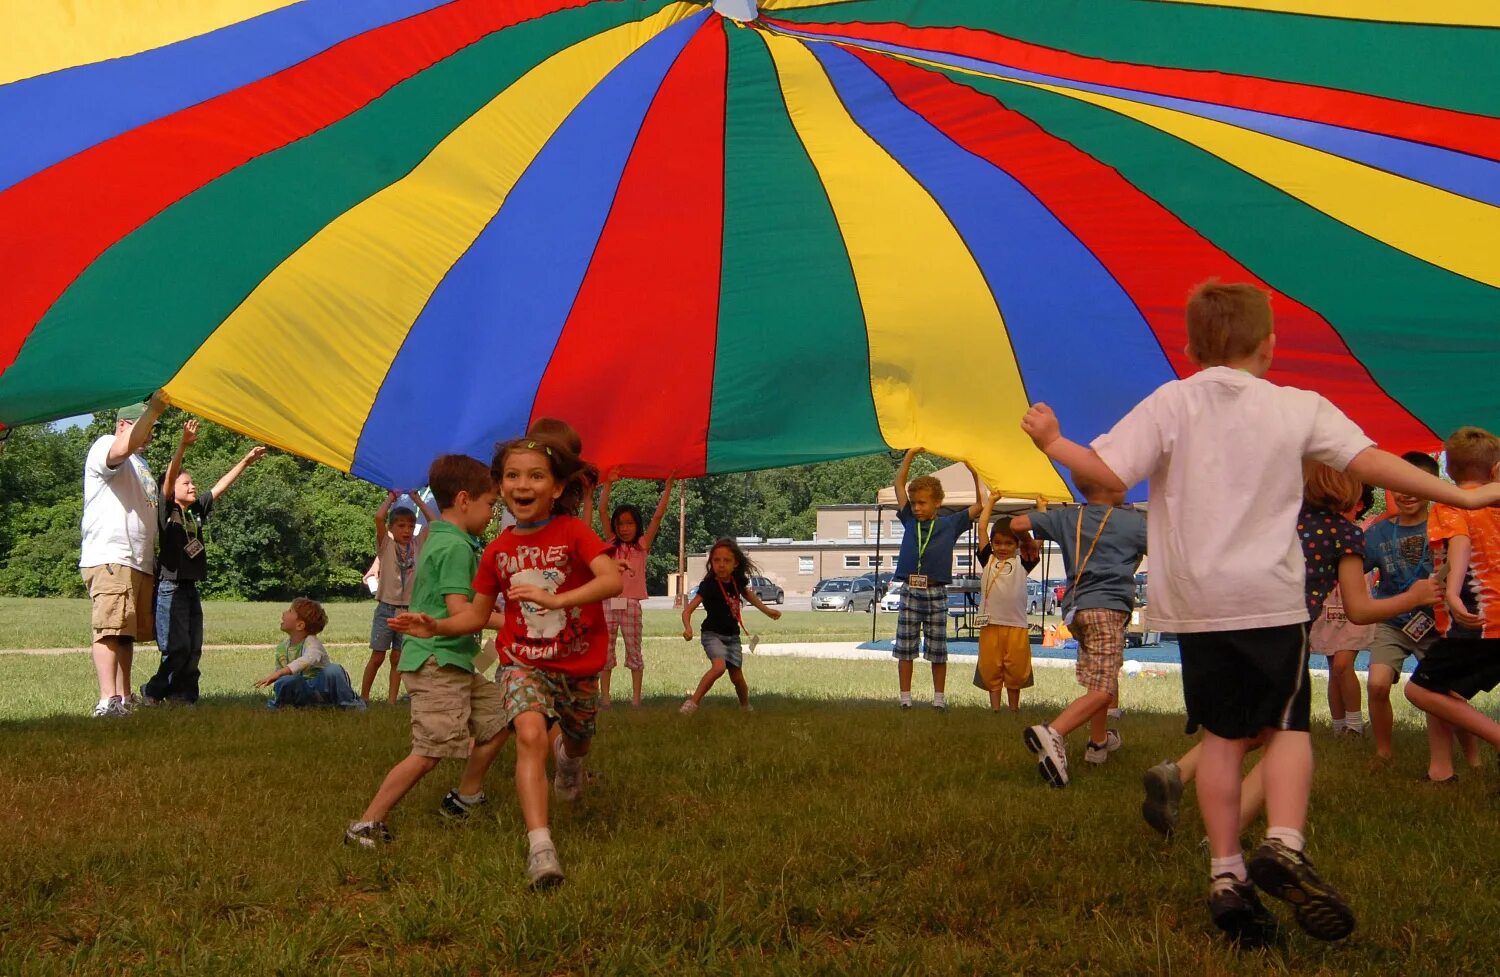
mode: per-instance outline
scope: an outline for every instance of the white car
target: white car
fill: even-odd
[[[880,608],[884,611],[899,611],[902,591],[904,587],[904,581],[892,581],[886,594],[880,602]]]

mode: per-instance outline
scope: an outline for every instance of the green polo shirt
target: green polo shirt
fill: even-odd
[[[458,527],[444,520],[429,523],[427,530],[428,537],[419,554],[409,608],[412,613],[425,613],[436,619],[448,618],[446,595],[459,594],[472,601],[475,595],[472,585],[482,547],[480,542]],[[431,638],[408,637],[404,640],[398,667],[401,672],[416,672],[431,657],[440,665],[449,665],[473,672],[473,660],[480,646],[473,634],[453,637],[438,636]]]

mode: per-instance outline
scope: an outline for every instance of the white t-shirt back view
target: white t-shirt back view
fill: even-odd
[[[80,569],[109,564],[122,564],[148,574],[154,572],[157,529],[158,486],[144,460],[133,454],[114,469],[107,466],[108,454],[115,435],[103,435],[92,445],[86,459],[83,482],[84,497]]]

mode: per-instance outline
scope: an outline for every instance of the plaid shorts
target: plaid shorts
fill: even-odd
[[[599,704],[598,675],[572,676],[504,661],[499,667],[495,681],[501,692],[503,722],[512,729],[515,718],[531,710],[545,715],[549,729],[556,722],[562,733],[576,742],[588,742],[595,734],[595,722]]]
[[[639,671],[643,669],[642,644],[642,603],[639,599],[623,598],[624,606],[619,608],[613,607],[613,600],[605,602],[605,617],[609,632],[608,655],[605,669],[613,669],[617,663],[615,648],[618,636],[623,636],[625,651],[625,664],[628,669]]]
[[[923,589],[903,588],[897,623],[893,654],[896,659],[904,661],[916,660],[920,646],[922,656],[933,665],[947,664],[946,632],[947,622],[947,590],[944,584]],[[925,642],[918,639],[925,631]]]
[[[1119,673],[1122,668],[1125,644],[1125,629],[1129,616],[1127,612],[1105,608],[1087,608],[1076,610],[1070,627],[1079,644],[1079,648],[1075,674],[1079,684],[1091,692],[1107,692],[1112,696],[1118,692]]]

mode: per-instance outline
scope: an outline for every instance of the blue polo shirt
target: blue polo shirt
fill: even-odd
[[[893,579],[903,581],[913,574],[926,574],[931,585],[947,584],[951,581],[954,546],[958,538],[972,526],[967,508],[920,523],[916,520],[909,503],[898,512],[898,518],[905,530]],[[925,544],[919,566],[918,555],[919,542],[918,528]]]

